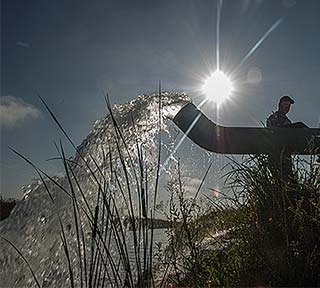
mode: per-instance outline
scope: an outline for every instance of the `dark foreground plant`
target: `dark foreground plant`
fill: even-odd
[[[184,259],[181,265],[183,272],[175,280],[181,284],[190,284],[195,287],[238,286],[320,286],[320,277],[320,168],[313,157],[308,160],[296,158],[294,162],[295,171],[291,177],[284,179],[280,175],[279,171],[275,171],[266,156],[258,156],[249,158],[241,163],[231,160],[226,178],[230,191],[229,196],[225,195],[214,199],[208,198],[211,204],[211,208],[206,215],[196,218],[197,224],[181,227],[189,234],[202,223],[206,223],[202,229],[202,234],[198,231],[192,245],[186,243],[189,253],[183,251]],[[209,238],[203,249],[195,248],[197,243],[204,242],[204,235]]]
[[[204,205],[197,197],[203,182],[194,196],[190,198],[186,197],[185,185],[178,165],[176,175],[170,180],[167,187],[170,194],[168,219],[171,226],[167,231],[170,244],[156,266],[153,260],[154,252],[154,222],[159,176],[161,134],[159,133],[157,163],[154,173],[154,188],[152,192],[148,172],[151,168],[145,162],[145,151],[143,145],[137,139],[135,145],[136,161],[114,116],[108,99],[106,99],[114,131],[114,141],[108,148],[101,151],[104,165],[108,166],[107,172],[90,154],[87,158],[82,155],[48,106],[44,104],[55,121],[75,149],[79,160],[77,164],[66,158],[62,144],[57,146],[65,171],[67,187],[41,170],[25,157],[14,151],[35,168],[53,204],[56,200],[52,197],[49,183],[53,184],[69,197],[71,202],[73,221],[73,238],[76,242],[74,247],[65,232],[68,227],[62,220],[59,209],[56,210],[61,232],[60,237],[63,247],[69,275],[70,287],[152,287],[165,286],[168,280],[176,285],[192,287],[241,286],[271,285],[276,286],[320,286],[320,204],[319,200],[320,178],[320,168],[312,157],[309,162],[295,158],[295,170],[291,178],[283,179],[280,172],[274,170],[266,156],[252,157],[240,163],[231,160],[230,169],[226,176],[230,194],[215,198],[206,198],[209,205]],[[81,177],[92,177],[94,185],[95,197],[88,199],[86,188],[81,186]],[[28,266],[39,288],[41,283],[29,264]],[[159,267],[162,263],[160,278],[156,279],[155,270]],[[26,259],[12,242],[8,241],[27,263]],[[159,101],[159,119],[161,118],[161,101]],[[114,159],[120,159],[116,168]],[[129,254],[132,247],[134,256]],[[123,204],[119,206],[119,197]]]
[[[73,235],[77,242],[72,244],[65,232],[68,227],[63,221],[58,208],[55,209],[59,222],[61,232],[60,237],[66,258],[66,262],[69,273],[69,282],[71,287],[151,287],[155,285],[155,279],[153,258],[154,250],[154,218],[159,180],[161,145],[161,87],[159,83],[159,96],[158,100],[159,122],[158,154],[155,168],[150,166],[144,161],[146,152],[142,144],[136,137],[135,150],[135,156],[129,148],[124,135],[115,118],[108,97],[106,101],[110,120],[113,126],[113,140],[108,149],[101,149],[104,167],[100,166],[92,156],[84,157],[72,141],[54,114],[45,102],[41,99],[44,105],[60,129],[75,149],[79,161],[76,163],[67,159],[62,144],[56,146],[64,167],[67,187],[37,167],[24,156],[12,149],[17,154],[29,163],[37,172],[54,206],[55,201],[50,188],[52,184],[68,195],[71,202],[73,221]],[[90,177],[94,184],[92,189],[96,191],[94,199],[88,198],[87,187],[82,187],[81,177]],[[6,240],[20,254],[27,263],[37,284],[41,283],[27,261],[14,244]],[[132,125],[135,130],[135,119],[132,118]],[[115,166],[114,159],[118,159]],[[71,257],[77,258],[74,262]],[[153,185],[149,183],[152,179]]]

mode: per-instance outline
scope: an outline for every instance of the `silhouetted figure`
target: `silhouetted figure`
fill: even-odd
[[[287,128],[293,125],[290,119],[286,116],[290,109],[292,104],[294,104],[294,100],[290,96],[286,95],[280,98],[278,106],[278,110],[272,114],[267,118],[267,127],[272,128]],[[289,152],[286,147],[282,147],[281,151],[273,151],[270,156],[270,163],[276,171],[276,172],[280,172],[280,175],[283,180],[287,182],[289,176],[293,176],[292,162],[290,150]]]
[[[271,115],[267,118],[267,127],[273,128],[274,127],[285,127],[291,125],[292,123],[288,117],[286,115],[290,110],[291,105],[294,104],[294,100],[289,96],[285,96],[281,97],[278,106],[278,110]]]

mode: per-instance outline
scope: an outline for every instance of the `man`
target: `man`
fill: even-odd
[[[280,171],[280,177],[287,182],[289,177],[293,178],[293,165],[291,157],[291,153],[285,147],[280,151],[273,151],[269,156],[270,162],[272,169],[276,169],[275,175],[279,175]],[[267,127],[271,128],[275,128],[288,127],[292,126],[292,122],[290,120],[286,115],[290,110],[292,104],[294,104],[294,100],[290,96],[286,95],[280,98],[278,106],[278,110],[271,115],[267,119]]]
[[[278,106],[278,110],[271,115],[267,118],[267,127],[285,127],[291,125],[292,123],[288,117],[286,115],[290,110],[291,105],[294,104],[294,100],[289,96],[286,95],[281,97]]]

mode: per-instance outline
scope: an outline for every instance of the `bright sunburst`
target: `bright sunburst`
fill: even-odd
[[[206,79],[202,87],[202,91],[206,96],[209,101],[214,101],[215,103],[220,104],[230,96],[234,90],[233,85],[231,81],[228,76],[221,71],[220,70],[216,70],[210,77]]]

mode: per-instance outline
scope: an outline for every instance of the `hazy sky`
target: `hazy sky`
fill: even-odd
[[[0,104],[1,138],[1,193],[7,197],[21,197],[20,186],[29,182],[37,174],[7,148],[13,147],[32,159],[41,167],[55,171],[55,164],[45,160],[56,155],[53,143],[61,137],[55,125],[45,112],[37,97],[39,93],[55,112],[77,144],[89,133],[94,121],[105,114],[103,92],[109,92],[112,102],[123,103],[142,93],[149,93],[157,90],[157,81],[162,80],[164,90],[190,92],[194,97],[194,102],[198,101],[196,90],[200,84],[200,79],[216,64],[216,46],[217,0],[200,0],[125,1],[93,0],[89,1],[39,0],[1,0],[1,93]],[[280,23],[268,36],[233,76],[236,91],[232,99],[221,107],[219,123],[226,125],[260,126],[270,112],[276,109],[277,102],[281,95],[288,92],[296,101],[289,116],[294,121],[303,121],[310,126],[318,127],[320,112],[319,82],[320,78],[320,0],[224,0],[221,15],[220,44],[220,55],[221,69],[228,72],[233,70],[268,30],[276,23]],[[212,107],[208,106],[203,108],[209,117]]]

